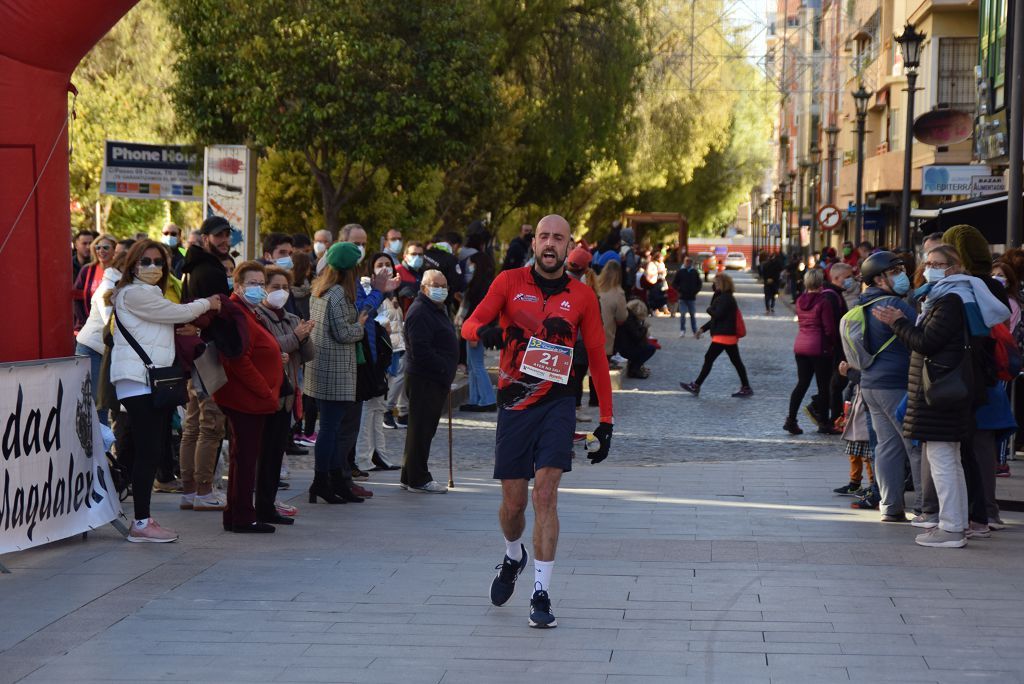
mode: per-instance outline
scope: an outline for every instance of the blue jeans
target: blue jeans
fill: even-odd
[[[361,414],[355,401],[317,400],[320,417],[320,427],[314,450],[314,467],[316,472],[327,472],[333,470],[341,470],[346,481],[351,483],[351,471],[348,456],[357,439]]]
[[[97,379],[99,377],[102,360],[102,355],[91,348],[76,342],[75,354],[79,356],[85,356],[89,357],[91,366],[91,382],[92,396],[94,400],[94,406],[98,398],[99,383]],[[104,425],[108,425],[108,410],[97,408],[97,412],[100,422]]]
[[[488,406],[496,403],[496,396],[488,374],[485,359],[485,349],[483,344],[478,342],[476,346],[468,345],[467,352],[467,360],[469,380],[469,404],[479,406]]]
[[[687,313],[689,314],[691,322],[692,331],[695,335],[697,330],[695,300],[680,300],[679,302],[681,314],[680,319],[680,328],[681,332],[685,332],[686,326],[686,321]]]

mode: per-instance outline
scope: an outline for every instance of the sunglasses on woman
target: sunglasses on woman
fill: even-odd
[[[162,258],[156,258],[142,257],[139,262],[140,266],[147,267],[152,266],[163,267],[165,264],[165,260]]]
[[[106,244],[102,245],[96,245],[95,248],[98,251],[109,251],[114,248],[113,247],[109,245]]]

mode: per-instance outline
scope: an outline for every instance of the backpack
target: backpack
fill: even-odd
[[[896,338],[894,333],[876,352],[872,353],[866,347],[867,318],[869,306],[887,297],[882,296],[853,307],[840,320],[840,336],[845,356],[850,367],[859,370],[867,369],[879,354],[885,350]]]
[[[999,380],[1010,382],[1021,372],[1022,360],[1021,352],[1014,338],[1007,325],[1003,324],[998,324],[991,329],[990,335],[995,341],[994,353],[996,365],[996,375]]]

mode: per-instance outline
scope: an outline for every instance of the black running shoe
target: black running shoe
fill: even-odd
[[[531,609],[529,621],[529,626],[533,628],[545,629],[557,627],[557,621],[551,610],[551,602],[547,592],[538,588],[534,593],[531,602]]]
[[[851,482],[835,489],[832,491],[836,494],[844,496],[857,496],[861,489],[860,483]]]
[[[517,578],[524,570],[528,563],[528,556],[525,545],[521,545],[522,557],[520,561],[515,561],[505,556],[502,563],[494,568],[499,571],[492,581],[490,592],[490,598],[493,605],[502,606],[510,599],[513,594]]]

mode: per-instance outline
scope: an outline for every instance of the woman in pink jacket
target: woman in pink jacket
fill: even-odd
[[[820,420],[818,416],[829,416],[829,386],[838,338],[838,323],[835,319],[835,307],[826,299],[834,294],[823,289],[824,275],[818,268],[807,272],[804,277],[805,292],[797,299],[796,306],[799,327],[794,346],[798,381],[791,394],[788,416],[784,424],[784,429],[792,434],[803,434],[797,422],[797,412],[813,377],[817,386],[817,394],[808,408],[808,414],[819,426],[818,431],[827,434],[837,434],[826,418]]]

